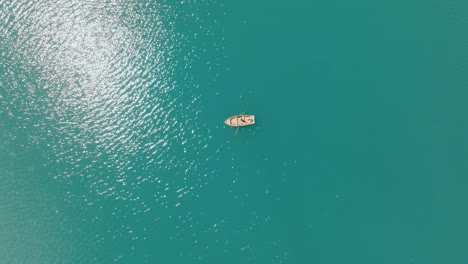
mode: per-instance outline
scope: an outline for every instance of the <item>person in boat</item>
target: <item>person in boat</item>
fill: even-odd
[[[246,123],[246,121],[244,120],[242,115],[238,115],[239,120],[240,119],[242,123]]]

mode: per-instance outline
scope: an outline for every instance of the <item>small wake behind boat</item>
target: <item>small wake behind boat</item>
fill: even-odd
[[[235,127],[239,127],[251,125],[255,124],[255,116],[253,115],[247,115],[241,114],[239,115],[230,117],[225,120],[224,123],[229,126]]]

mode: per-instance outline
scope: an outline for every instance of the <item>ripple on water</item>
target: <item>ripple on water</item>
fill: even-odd
[[[47,167],[51,176],[66,186],[66,201],[80,205],[85,210],[102,207],[102,200],[120,201],[110,210],[113,215],[136,215],[151,212],[152,208],[177,207],[207,183],[207,177],[211,172],[204,165],[211,155],[208,145],[210,131],[199,117],[201,111],[195,89],[198,85],[190,74],[191,62],[203,60],[200,55],[212,46],[218,53],[220,48],[214,41],[204,46],[191,46],[190,40],[197,37],[197,32],[192,30],[183,34],[176,30],[178,16],[190,17],[195,24],[204,25],[196,14],[181,13],[176,7],[155,2],[127,1],[34,1],[18,0],[1,3],[0,21],[6,22],[0,27],[3,61],[1,67],[7,70],[2,81],[2,108],[13,117],[16,112],[22,112],[24,119],[19,121],[23,129],[35,131],[27,136],[29,141],[42,147],[48,161]],[[212,36],[210,28],[200,26],[199,32]],[[193,8],[207,3],[194,1]],[[207,61],[211,71],[216,61]],[[93,222],[101,220],[92,218],[83,221]]]

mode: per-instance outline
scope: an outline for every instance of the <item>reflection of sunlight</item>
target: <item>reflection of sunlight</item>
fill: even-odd
[[[1,54],[5,59],[0,66],[6,70],[4,83],[0,79],[0,86],[9,86],[0,93],[10,100],[0,100],[1,107],[9,112],[8,123],[14,129],[6,135],[13,143],[20,142],[20,150],[27,147],[34,150],[26,154],[37,154],[37,162],[28,177],[56,189],[52,205],[63,206],[68,212],[77,211],[78,218],[71,220],[89,227],[85,230],[75,229],[67,222],[57,230],[69,230],[69,235],[62,240],[54,234],[52,241],[59,241],[60,245],[50,244],[57,251],[47,255],[60,253],[67,249],[78,249],[84,263],[96,261],[94,251],[86,255],[86,249],[93,249],[106,238],[135,240],[159,219],[160,210],[152,209],[175,208],[185,211],[184,202],[199,196],[198,190],[206,186],[215,169],[207,164],[216,157],[207,151],[208,141],[212,138],[207,123],[200,116],[202,105],[196,100],[201,97],[198,88],[202,86],[192,74],[201,72],[190,68],[196,63],[201,68],[212,65],[206,50],[209,46],[208,41],[193,42],[200,33],[211,34],[197,14],[205,12],[211,3],[193,1],[190,8],[166,1],[114,0],[20,0],[0,1],[0,34]],[[110,232],[99,227],[108,220],[114,221],[117,228]],[[176,221],[193,221],[190,213]],[[49,175],[50,179],[34,177],[36,172]],[[30,247],[27,251],[44,253],[45,251]],[[69,256],[62,259],[74,259],[75,250]],[[22,139],[15,138],[14,132],[18,132]],[[54,215],[63,212],[52,208]],[[181,29],[174,30],[176,21]],[[81,241],[90,241],[89,247]],[[89,239],[82,236],[90,233]],[[85,255],[91,256],[89,262]]]
[[[171,76],[175,66],[174,53],[174,36],[171,23],[163,23],[161,11],[168,17],[169,8],[158,9],[157,4],[152,8],[138,9],[137,4],[132,2],[70,1],[41,1],[37,3],[27,2],[23,15],[28,21],[18,21],[14,24],[24,41],[17,43],[19,51],[24,52],[30,65],[34,65],[40,75],[41,88],[48,94],[50,120],[54,121],[56,134],[61,135],[53,146],[53,162],[79,165],[80,160],[107,157],[108,161],[100,165],[112,168],[118,179],[125,176],[135,153],[146,151],[145,155],[153,156],[147,164],[164,164],[164,167],[176,166],[171,146],[184,137],[179,130],[181,125],[174,113],[176,97],[170,93],[175,87]],[[66,177],[78,174],[86,177],[92,169],[88,165],[79,172],[76,168],[66,173]],[[142,138],[152,137],[151,141],[142,145]]]
[[[84,2],[76,0],[36,1],[16,0],[24,2],[21,12],[9,7],[4,8],[16,14],[14,23],[9,23],[1,34],[10,34],[7,39],[15,39],[7,48],[16,49],[11,53],[14,60],[22,60],[34,77],[33,88],[39,101],[46,105],[39,111],[46,121],[39,125],[43,133],[38,132],[37,142],[47,142],[45,149],[50,168],[49,172],[55,179],[69,183],[82,182],[88,187],[89,193],[122,200],[129,199],[140,194],[139,189],[143,181],[155,191],[154,196],[159,204],[167,207],[171,197],[180,205],[180,199],[192,195],[192,189],[206,185],[206,175],[214,172],[201,165],[209,159],[203,156],[210,136],[205,124],[198,119],[197,97],[186,93],[185,88],[198,87],[188,69],[194,58],[200,55],[183,36],[176,34],[174,23],[177,14],[168,5],[160,8],[156,2],[150,7],[140,7],[141,2],[123,1],[116,2],[92,0]],[[180,55],[183,65],[176,65],[176,54]],[[183,187],[185,192],[174,192]],[[177,72],[178,87],[174,76]]]
[[[62,126],[64,134],[74,130],[70,125],[78,126],[82,133],[91,133],[96,142],[106,142],[105,149],[112,148],[118,141],[131,149],[136,149],[138,144],[134,140],[134,136],[127,134],[126,130],[137,124],[135,119],[142,113],[162,114],[169,111],[162,109],[164,96],[155,97],[152,105],[159,105],[158,109],[144,109],[140,102],[146,95],[148,88],[157,84],[159,93],[163,93],[171,88],[169,72],[171,68],[170,61],[171,54],[170,47],[167,43],[171,36],[160,21],[157,13],[146,15],[151,16],[149,28],[135,28],[134,22],[139,17],[127,6],[120,6],[125,3],[97,3],[102,6],[84,4],[79,1],[69,2],[59,2],[51,1],[46,4],[36,4],[37,11],[31,11],[30,18],[34,20],[33,30],[27,33],[35,35],[29,43],[33,55],[32,59],[43,69],[43,77],[47,91],[54,100],[55,117]],[[153,37],[148,40],[141,37],[144,32]],[[51,15],[53,13],[66,14],[59,17]],[[160,123],[158,127],[162,131],[164,123]],[[77,135],[69,135],[76,139]],[[109,138],[114,141],[109,144]]]

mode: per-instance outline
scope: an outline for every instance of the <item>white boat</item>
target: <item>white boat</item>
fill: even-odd
[[[228,117],[224,122],[226,125],[234,127],[239,127],[251,125],[255,124],[255,116],[253,115],[249,115],[239,114],[239,115]]]

